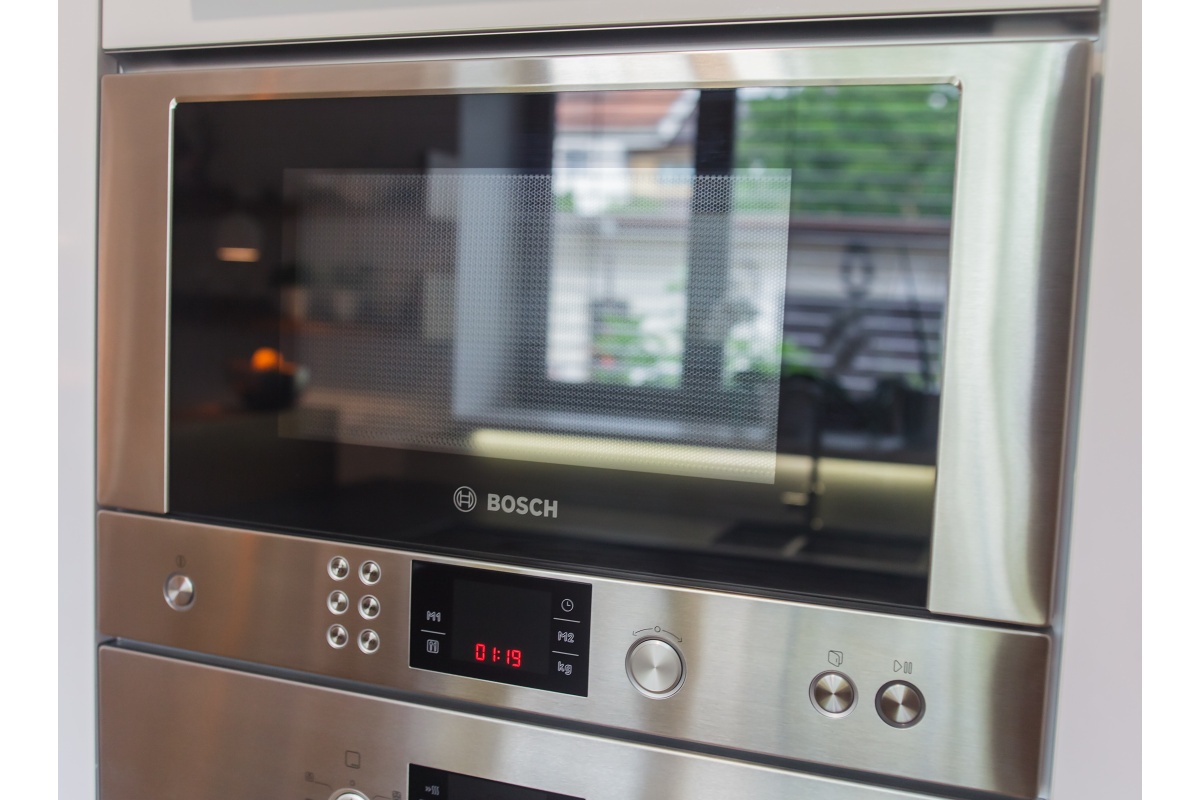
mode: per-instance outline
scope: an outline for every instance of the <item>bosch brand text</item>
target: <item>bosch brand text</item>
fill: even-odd
[[[510,495],[501,496],[496,494],[487,494],[487,510],[539,517],[557,518],[557,501],[546,500],[538,498],[514,497]]]

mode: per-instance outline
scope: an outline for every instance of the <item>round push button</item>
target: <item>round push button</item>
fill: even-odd
[[[192,606],[195,596],[194,582],[186,575],[178,572],[170,574],[164,584],[164,596],[167,602],[173,609],[181,611],[186,610]]]
[[[354,790],[346,789],[342,789],[335,792],[331,798],[331,800],[367,800],[366,796],[361,793]]]
[[[374,630],[366,629],[359,634],[358,641],[358,645],[361,651],[368,654],[376,652],[380,646],[380,637]]]
[[[893,727],[907,728],[917,724],[921,719],[925,711],[925,702],[923,696],[916,686],[905,681],[894,681],[882,686],[876,696],[876,708],[882,720]]]
[[[330,646],[336,649],[341,649],[349,642],[349,634],[345,627],[339,624],[336,624],[329,627],[327,631],[327,641]]]
[[[329,596],[327,600],[327,606],[330,611],[335,614],[343,614],[349,607],[349,598],[345,593],[339,590],[334,590]]]
[[[366,595],[359,601],[359,612],[364,619],[373,619],[379,615],[381,609],[381,605],[378,599],[371,595]]]
[[[342,580],[346,578],[350,571],[350,565],[347,559],[342,556],[334,556],[329,562],[327,569],[330,576],[335,580]]]
[[[375,562],[370,560],[365,562],[360,566],[359,573],[360,578],[363,583],[368,585],[372,585],[378,582],[381,577],[381,567]]]
[[[827,671],[816,676],[810,684],[809,697],[817,711],[830,717],[841,717],[850,713],[856,705],[857,693],[853,682],[844,674],[834,671]]]
[[[674,694],[682,685],[685,675],[684,663],[680,654],[674,646],[664,640],[656,638],[647,638],[635,643],[629,650],[626,660],[627,675],[635,687],[645,695],[655,698],[663,698]]]

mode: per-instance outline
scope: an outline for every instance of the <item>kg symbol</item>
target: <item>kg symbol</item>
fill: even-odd
[[[453,497],[453,503],[458,510],[464,512],[469,512],[473,510],[477,502],[477,497],[473,489],[467,486],[462,486],[455,490]]]

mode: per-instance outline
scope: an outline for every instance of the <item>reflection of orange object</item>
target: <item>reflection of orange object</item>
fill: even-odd
[[[261,372],[274,371],[279,370],[283,360],[279,352],[273,348],[267,347],[263,347],[256,350],[251,359],[251,366],[254,371]]]

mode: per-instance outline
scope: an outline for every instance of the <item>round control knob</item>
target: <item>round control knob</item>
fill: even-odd
[[[379,615],[381,608],[379,600],[375,597],[371,595],[366,595],[360,600],[359,607],[359,611],[362,617],[366,619],[373,619]]]
[[[685,675],[683,659],[678,650],[664,639],[648,638],[635,643],[629,650],[626,660],[627,675],[635,687],[645,695],[655,698],[662,698],[674,694],[682,685]]]
[[[359,792],[347,789],[341,789],[343,790],[336,791],[331,798],[331,800],[367,800],[366,796]]]
[[[834,671],[827,671],[816,676],[810,684],[809,691],[810,700],[819,712],[830,717],[841,717],[850,713],[856,705],[857,693],[853,682],[844,674]]]
[[[911,727],[920,721],[925,711],[925,702],[922,694],[914,685],[905,681],[893,681],[883,686],[876,695],[876,709],[883,721],[894,727],[901,728]]]
[[[186,574],[176,572],[169,575],[164,585],[164,596],[166,601],[173,609],[181,611],[186,610],[192,606],[195,596],[194,584]]]

